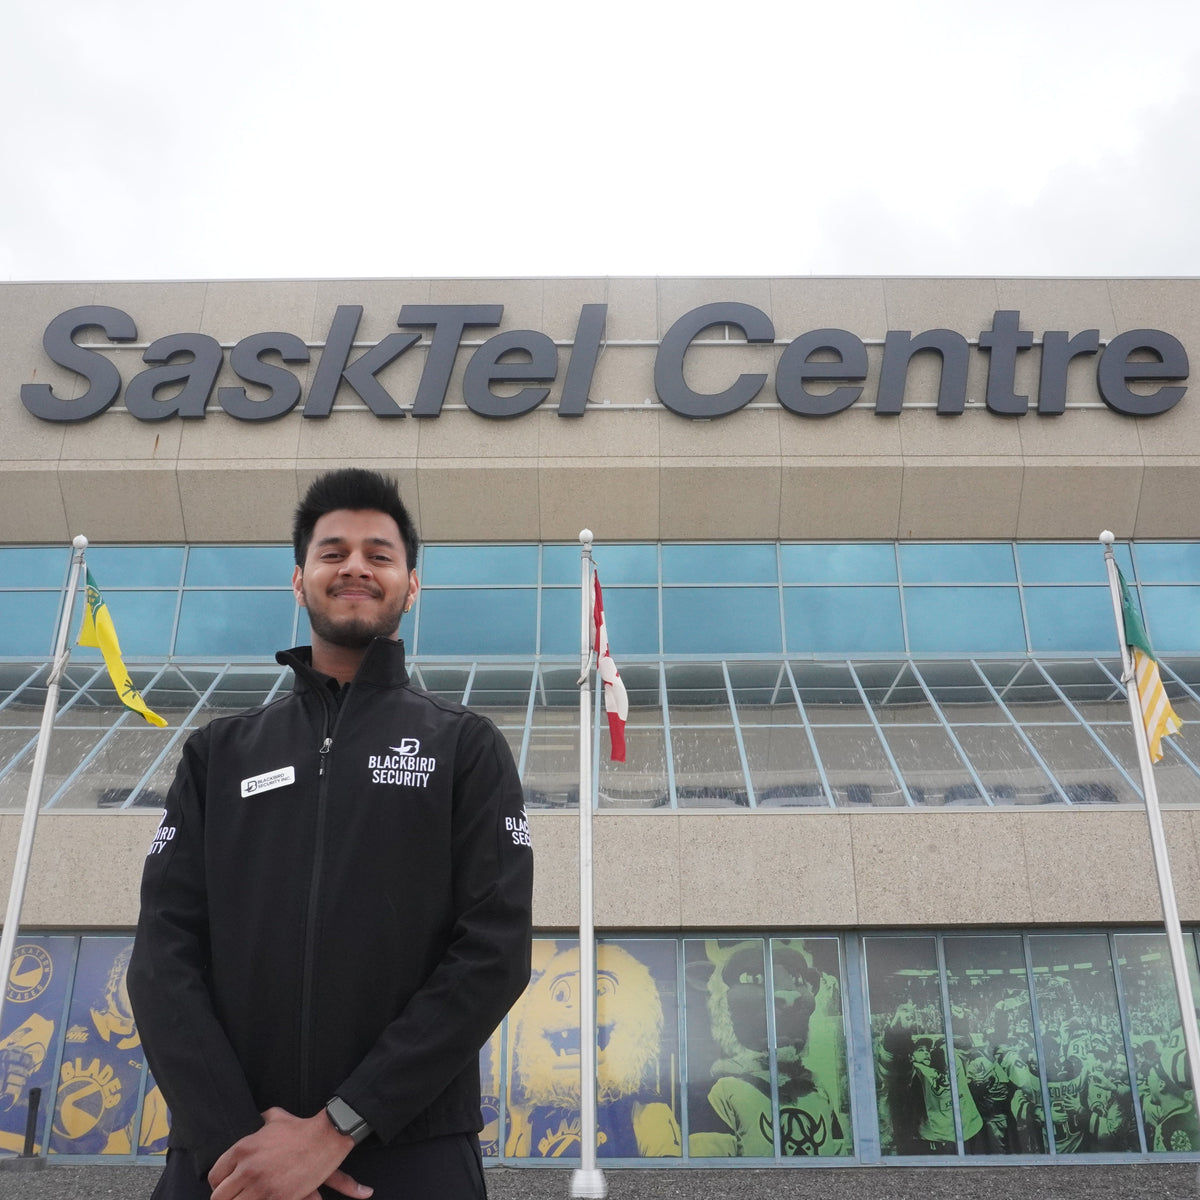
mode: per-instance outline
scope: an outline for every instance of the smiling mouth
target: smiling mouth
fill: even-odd
[[[578,1058],[580,1053],[580,1044],[579,1031],[576,1027],[561,1030],[544,1031],[543,1035],[553,1050],[557,1058]],[[600,1051],[604,1051],[609,1043],[613,1028],[611,1024],[597,1026],[597,1046]]]

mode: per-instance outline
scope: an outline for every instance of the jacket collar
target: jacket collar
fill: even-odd
[[[405,663],[405,649],[403,641],[378,636],[368,646],[352,683],[362,683],[381,688],[404,687],[410,682]],[[292,669],[295,674],[294,691],[299,692],[326,687],[327,677],[312,667],[310,646],[301,646],[275,654],[277,662]]]

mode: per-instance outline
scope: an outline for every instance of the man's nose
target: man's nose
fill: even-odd
[[[359,551],[350,551],[341,565],[340,573],[351,575],[365,575],[370,574],[370,564],[366,555]]]

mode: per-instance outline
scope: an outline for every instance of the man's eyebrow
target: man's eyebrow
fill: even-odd
[[[318,548],[328,546],[345,544],[349,539],[342,536],[333,535],[318,539],[315,544]],[[375,536],[362,539],[364,543],[394,548],[397,544],[394,540],[384,537]]]

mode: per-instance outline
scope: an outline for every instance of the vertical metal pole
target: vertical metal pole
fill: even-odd
[[[68,642],[74,600],[88,539],[80,534],[73,539],[73,554],[63,609],[56,637],[53,663],[49,674],[47,691],[29,784],[23,818],[13,870],[9,899],[0,940],[0,1029],[3,1028],[4,1001],[19,925],[27,877],[29,869],[53,722],[56,714],[60,680],[70,657]]]
[[[579,946],[580,1142],[581,1166],[572,1173],[571,1197],[600,1200],[608,1194],[604,1174],[596,1165],[597,1125],[596,1102],[597,1063],[596,1042],[596,978],[593,898],[591,729],[593,597],[592,531],[585,529],[580,532],[581,554],[581,654],[579,762],[579,863],[580,909]]]
[[[1105,546],[1105,557],[1122,655],[1122,681],[1125,685],[1135,736],[1151,842],[1181,1018],[1193,1093],[1200,1091],[1200,1036],[1178,910],[1145,726],[1139,700],[1132,658],[1127,643],[1116,565],[1112,547],[1114,535],[1105,529],[1098,538]]]

